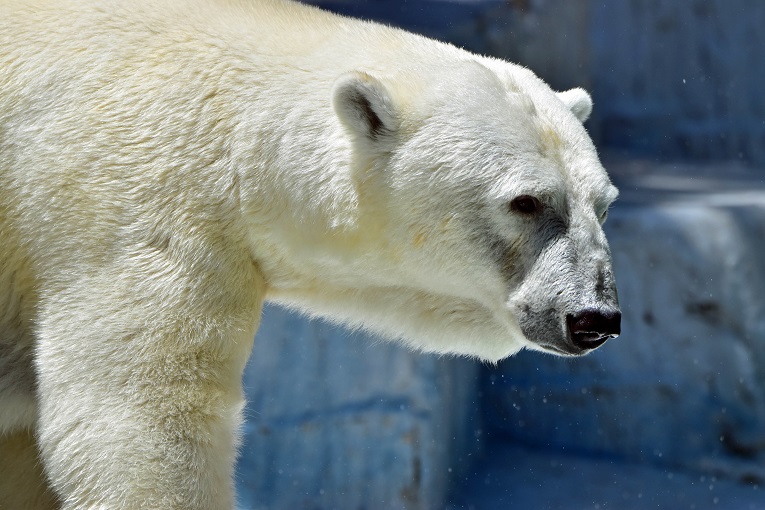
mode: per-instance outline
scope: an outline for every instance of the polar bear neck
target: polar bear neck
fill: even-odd
[[[364,190],[353,177],[354,155],[352,139],[338,120],[331,103],[331,91],[336,79],[348,71],[359,70],[374,73],[395,84],[392,74],[406,75],[411,95],[423,70],[430,66],[434,51],[448,54],[450,59],[465,59],[467,54],[456,48],[392,29],[386,29],[388,37],[380,39],[377,25],[373,34],[368,23],[358,22],[340,24],[337,17],[328,15],[303,26],[293,14],[312,8],[284,2],[273,2],[274,16],[262,16],[256,21],[259,38],[250,42],[253,51],[241,50],[248,60],[241,65],[247,71],[238,79],[250,83],[245,99],[237,103],[250,105],[237,115],[240,123],[236,139],[237,153],[245,155],[236,165],[242,169],[242,202],[246,218],[259,218],[249,225],[256,260],[283,261],[283,266],[263,269],[271,275],[271,285],[300,286],[322,274],[357,281],[360,277],[371,278],[370,259],[374,259],[375,273],[400,274],[401,267],[398,247],[385,237],[387,218],[366,216],[359,206]],[[285,30],[269,30],[269,25],[288,23],[290,30],[300,30],[299,42],[287,44],[261,35]],[[278,68],[273,63],[272,53],[279,53]],[[246,37],[236,44],[248,44]]]

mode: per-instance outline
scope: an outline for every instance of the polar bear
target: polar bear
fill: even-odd
[[[286,0],[0,0],[0,500],[7,508],[62,507],[66,509],[220,509],[233,507],[232,468],[242,405],[241,377],[265,299],[400,340],[415,349],[496,361],[525,348],[572,356],[587,353],[619,333],[619,311],[608,246],[601,227],[616,193],[583,126],[593,103],[582,89],[556,93],[527,69],[388,27],[342,17]]]

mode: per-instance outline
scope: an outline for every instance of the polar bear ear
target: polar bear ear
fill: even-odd
[[[340,77],[336,82],[333,89],[333,106],[342,123],[353,132],[370,139],[376,140],[395,131],[398,126],[398,121],[390,95],[385,86],[377,79],[363,72],[351,72]]]
[[[584,90],[580,88],[576,88],[557,93],[558,98],[560,99],[581,122],[585,122],[589,117],[592,111],[593,104],[590,95]]]

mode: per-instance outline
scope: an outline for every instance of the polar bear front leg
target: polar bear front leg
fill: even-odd
[[[40,447],[47,474],[65,509],[185,509],[232,509],[234,496],[232,477],[242,405],[241,375],[251,348],[258,310],[239,309],[245,313],[216,315],[212,312],[197,316],[163,312],[162,307],[144,307],[138,299],[126,306],[109,304],[109,298],[92,292],[77,309],[62,302],[46,304],[39,334],[38,365],[40,410]]]

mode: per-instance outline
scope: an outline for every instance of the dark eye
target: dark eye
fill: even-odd
[[[517,213],[528,215],[536,214],[542,210],[542,205],[539,199],[535,197],[527,195],[522,195],[513,199],[510,203],[510,210]]]

